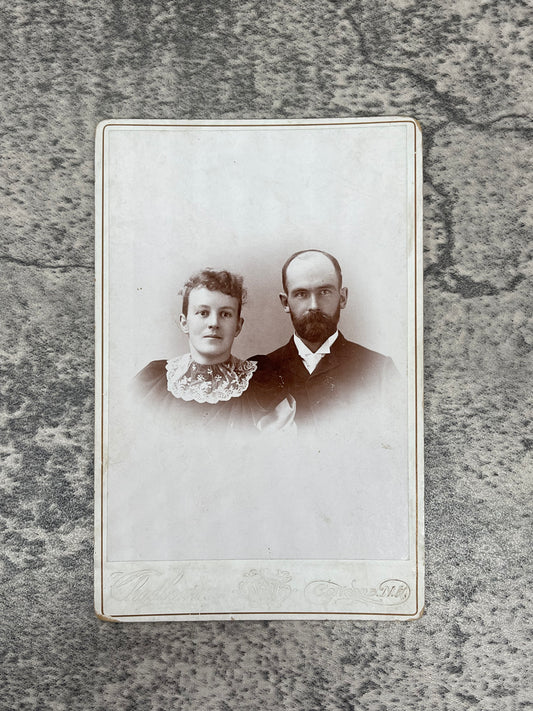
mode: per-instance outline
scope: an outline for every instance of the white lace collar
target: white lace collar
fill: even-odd
[[[211,365],[200,364],[194,361],[189,353],[169,360],[166,365],[167,375],[167,388],[175,397],[183,400],[214,404],[220,401],[227,401],[234,397],[239,397],[248,387],[250,379],[257,368],[257,363],[253,361],[241,360],[232,355],[228,361]]]

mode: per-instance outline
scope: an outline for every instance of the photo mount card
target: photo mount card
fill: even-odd
[[[422,137],[418,123],[408,116],[342,119],[209,121],[111,120],[100,122],[96,135],[96,424],[95,447],[95,610],[100,619],[120,622],[284,619],[413,620],[423,613]]]

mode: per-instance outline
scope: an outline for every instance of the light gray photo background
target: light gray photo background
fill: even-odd
[[[408,512],[409,475],[407,444],[407,351],[414,372],[414,336],[408,344],[408,315],[414,330],[414,292],[408,304],[408,274],[414,291],[414,254],[409,248],[415,218],[414,129],[412,122],[383,124],[383,119],[375,124],[284,126],[221,126],[107,125],[104,146],[104,267],[109,335],[105,346],[108,399],[104,405],[106,428],[106,551],[109,560],[316,559],[407,559],[409,527],[414,531],[415,514]],[[250,298],[244,308],[245,325],[232,350],[239,358],[269,352],[286,343],[293,330],[279,300],[281,266],[293,251],[315,247],[326,249],[339,258],[350,297],[342,315],[341,330],[346,336],[393,358],[404,382],[397,402],[389,403],[395,414],[385,436],[397,443],[394,456],[388,456],[382,441],[366,441],[356,429],[350,438],[301,444],[289,435],[253,442],[209,435],[202,449],[196,428],[183,421],[169,437],[150,426],[151,412],[126,396],[135,373],[152,360],[174,357],[190,349],[177,323],[181,302],[178,292],[188,277],[204,267],[225,268],[245,276]]]
[[[151,360],[173,356],[188,351],[188,343],[178,324],[181,302],[179,291],[189,276],[207,266],[242,274],[249,295],[243,313],[245,324],[234,344],[234,353],[241,358],[271,351],[286,343],[294,330],[279,301],[282,265],[291,254],[302,249],[316,248],[328,251],[338,258],[349,297],[340,326],[346,337],[391,357],[402,374],[407,372],[407,290],[408,240],[414,202],[413,145],[413,124],[407,122],[389,125],[252,127],[175,127],[167,126],[109,127],[106,131],[106,233],[109,244],[108,272],[111,304],[110,357],[111,380],[134,374]]]
[[[531,325],[529,180],[531,92],[527,8],[524,2],[310,2],[53,2],[0,2],[2,60],[1,157],[3,427],[1,515],[2,557],[2,709],[235,709],[370,710],[527,709],[532,705],[527,659],[531,634],[530,436],[527,417]],[[94,241],[93,149],[95,125],[104,118],[277,118],[366,116],[411,115],[421,122],[424,139],[426,550],[426,614],[417,622],[318,622],[109,624],[98,621],[92,612]]]

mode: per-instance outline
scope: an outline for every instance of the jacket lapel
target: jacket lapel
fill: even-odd
[[[313,372],[310,377],[313,377],[327,372],[335,368],[339,365],[340,361],[336,354],[332,351],[328,354],[324,355],[319,362],[317,366]]]
[[[330,353],[325,355],[318,364],[312,375],[319,375],[325,373],[334,369],[341,365],[344,356],[346,340],[340,332],[337,338],[330,348]]]
[[[299,355],[293,337],[290,341],[285,348],[285,352],[283,356],[286,366],[290,372],[294,374],[299,380],[305,380],[310,376],[302,361]]]
[[[331,348],[330,353],[325,355],[319,362],[312,374],[310,375],[298,353],[293,337],[286,346],[283,358],[288,369],[301,380],[306,380],[334,369],[340,365],[343,356],[345,340],[340,331],[338,336]]]

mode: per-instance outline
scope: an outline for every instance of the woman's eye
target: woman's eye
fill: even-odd
[[[208,314],[207,310],[199,310],[201,311],[197,312],[200,316],[206,317]]]
[[[229,312],[223,312],[222,315],[224,318],[231,318],[231,315],[233,315]]]

